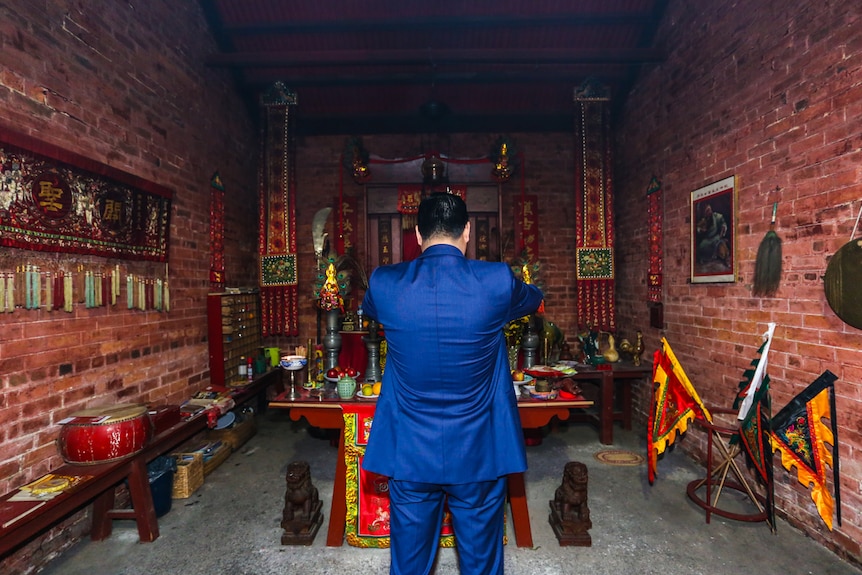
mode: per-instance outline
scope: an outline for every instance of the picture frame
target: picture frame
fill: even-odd
[[[737,217],[736,176],[731,176],[691,191],[691,283],[710,283],[735,282],[737,265],[736,249],[737,239],[736,227]]]

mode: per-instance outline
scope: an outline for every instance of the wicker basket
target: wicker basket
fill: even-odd
[[[243,420],[226,429],[216,430],[207,430],[207,438],[211,440],[220,440],[224,443],[229,445],[232,451],[236,451],[252,437],[256,432],[256,423],[253,414],[246,414]]]
[[[203,462],[203,475],[207,476],[226,460],[232,452],[231,448],[228,444],[223,442],[212,454],[209,459],[208,459]]]
[[[177,469],[174,475],[172,490],[172,498],[177,499],[187,498],[203,484],[204,480],[204,476],[203,455],[197,451],[193,453],[177,453],[172,455],[177,461]]]

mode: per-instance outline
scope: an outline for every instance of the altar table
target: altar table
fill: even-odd
[[[288,409],[291,420],[298,421],[304,417],[310,425],[324,429],[337,429],[341,431],[338,452],[326,545],[339,546],[343,545],[347,509],[346,502],[346,475],[344,425],[342,403],[371,402],[375,400],[358,399],[346,400],[321,400],[305,395],[297,400],[290,400],[286,391],[269,402],[269,408]],[[538,428],[548,424],[554,417],[564,420],[569,418],[571,409],[586,408],[593,405],[593,401],[581,400],[553,400],[549,401],[521,399],[518,403],[522,429]],[[516,543],[518,547],[532,547],[533,543],[523,473],[515,473],[508,476],[508,493]]]
[[[648,380],[652,373],[652,363],[643,359],[638,367],[628,361],[606,364],[596,367],[579,365],[575,367],[577,374],[567,376],[579,383],[594,384],[598,385],[598,414],[576,414],[572,419],[576,421],[591,420],[598,424],[600,443],[605,444],[613,444],[613,423],[620,421],[624,430],[632,430],[632,385],[639,380]],[[616,395],[619,388],[619,396]]]

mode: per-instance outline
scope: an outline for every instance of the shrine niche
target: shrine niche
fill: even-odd
[[[333,239],[328,252],[357,258],[369,273],[376,267],[415,259],[422,253],[415,236],[416,217],[421,199],[432,193],[439,192],[455,194],[464,199],[470,215],[471,237],[466,254],[467,258],[490,261],[502,261],[504,251],[502,225],[502,186],[516,174],[521,176],[521,200],[514,208],[516,215],[515,229],[523,232],[523,222],[533,217],[522,215],[536,206],[535,196],[526,197],[523,191],[523,159],[509,136],[500,136],[493,141],[487,154],[476,157],[454,157],[435,150],[419,155],[397,158],[384,158],[370,154],[358,136],[347,138],[341,159],[339,196],[335,201],[335,220],[329,237]],[[345,183],[350,181],[361,186],[361,193],[345,194]],[[516,240],[523,243],[523,233],[516,233]]]
[[[467,246],[467,258],[490,261],[501,261],[500,211],[499,190],[498,186],[466,185],[442,186],[424,190],[422,184],[406,184],[393,186],[367,186],[366,191],[366,257],[368,269],[414,259],[420,252],[414,233],[416,223],[415,216],[424,192],[441,191],[456,194],[464,199],[470,215],[471,239]]]

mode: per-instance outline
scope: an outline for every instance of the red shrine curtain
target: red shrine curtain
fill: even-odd
[[[612,152],[609,100],[604,87],[596,84],[588,84],[575,91],[575,150],[576,250],[576,270],[579,325],[612,332],[616,330],[614,299],[614,238]]]
[[[292,109],[296,104],[296,94],[290,91],[281,83],[277,83],[261,97],[263,121],[261,164],[259,182],[259,236],[261,319],[263,335],[298,335],[298,291],[297,287],[295,203],[296,199],[295,156],[293,137]]]

